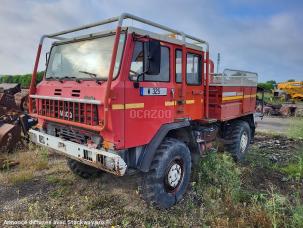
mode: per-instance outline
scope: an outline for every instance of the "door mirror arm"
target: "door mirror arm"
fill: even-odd
[[[146,73],[148,72],[146,71],[143,72],[139,74],[137,74],[137,77],[135,82],[134,83],[134,88],[139,88],[140,84],[139,83],[140,76],[141,77]]]

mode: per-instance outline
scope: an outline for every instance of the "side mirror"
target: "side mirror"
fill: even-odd
[[[161,48],[160,41],[152,40],[149,41],[144,43],[144,71],[146,74],[153,75],[157,75],[160,73],[161,55]]]

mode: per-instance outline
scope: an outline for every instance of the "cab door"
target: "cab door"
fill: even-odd
[[[144,66],[144,59],[145,52],[143,43],[149,41],[145,38],[141,39],[139,38],[132,43],[132,54],[128,77],[125,81],[125,147],[128,148],[143,145],[149,143],[151,139],[155,136],[157,132],[162,125],[173,121],[173,113],[174,107],[170,104],[173,104],[172,96],[173,84],[170,79],[171,75],[170,51],[171,51],[170,45],[161,42],[161,54],[160,73],[156,75],[149,75],[143,72]]]
[[[175,119],[184,118],[188,118],[194,120],[202,118],[204,113],[203,102],[203,82],[202,78],[203,74],[203,65],[202,52],[190,50],[182,48],[186,52],[182,56],[182,49],[175,49],[175,89],[176,93],[175,95],[176,99],[175,114]],[[185,71],[185,76],[184,91],[185,96],[186,97],[182,98],[182,72],[183,68]],[[185,56],[185,70],[182,66],[183,59]]]

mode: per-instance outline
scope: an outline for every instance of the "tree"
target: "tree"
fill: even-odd
[[[270,90],[274,89],[274,85],[270,83],[266,82],[267,83],[258,83],[258,87],[262,88],[266,91],[270,91]]]
[[[29,88],[32,76],[32,74],[26,74],[22,75],[18,75],[10,76],[7,75],[0,77],[0,83],[16,83],[20,84],[22,88]],[[37,82],[40,82],[42,80],[44,73],[43,71],[37,73]]]
[[[288,82],[295,82],[295,79],[289,79]]]
[[[274,80],[270,80],[266,82],[266,83],[274,85],[276,85],[278,83]]]

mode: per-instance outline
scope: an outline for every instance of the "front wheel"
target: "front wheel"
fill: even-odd
[[[184,143],[176,139],[172,138],[166,138],[161,144],[157,150],[152,162],[149,172],[143,174],[142,182],[140,188],[140,193],[143,199],[148,203],[160,208],[168,208],[176,204],[183,196],[186,191],[188,185],[190,180],[192,162],[191,164],[191,157],[189,149]]]

